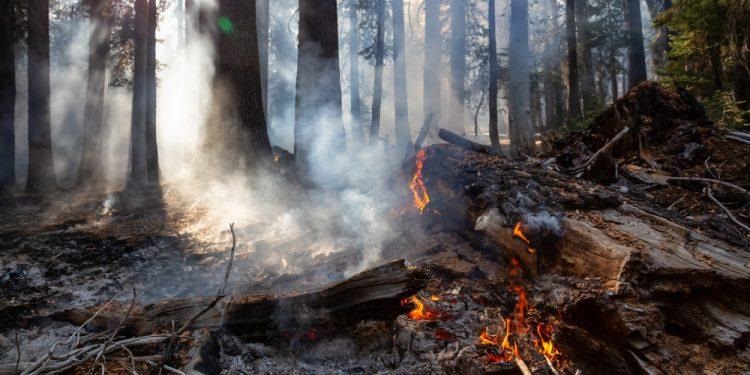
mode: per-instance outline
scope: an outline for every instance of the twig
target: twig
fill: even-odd
[[[675,181],[688,181],[709,183],[713,183],[725,186],[733,189],[749,197],[750,197],[750,191],[731,183],[722,180],[706,178],[696,177],[668,177],[666,182]]]
[[[716,174],[712,171],[708,163],[711,158],[711,156],[709,156],[706,160],[705,158],[704,164],[709,174],[714,178],[718,178]]]
[[[677,200],[669,206],[666,208],[671,211],[675,206],[679,204],[683,201],[684,201],[685,197],[686,196],[683,196]]]
[[[18,373],[18,369],[20,364],[21,354],[19,341],[18,336],[18,332],[16,332],[15,335],[15,342],[17,353],[17,360],[12,374],[15,375]]]
[[[711,191],[710,187],[707,187],[706,190],[707,196],[726,213],[729,218],[736,224],[742,228],[746,231],[750,233],[750,227],[749,227],[741,222],[733,215],[729,209],[722,204],[719,200],[715,198]]]
[[[521,356],[515,356],[514,360],[517,366],[523,375],[532,375],[532,373],[525,362],[519,357]]]
[[[724,138],[742,143],[750,145],[750,140],[734,136],[728,135],[726,136],[724,136]]]
[[[559,373],[555,368],[551,360],[546,356],[544,356],[545,359],[548,366],[553,374],[554,375],[559,375]]]
[[[128,309],[125,316],[121,320],[111,334],[108,339],[102,346],[100,352],[96,357],[92,366],[92,370],[98,362],[100,358],[104,353],[109,345],[113,343],[115,338],[119,332],[123,324],[126,322],[130,315],[134,306],[137,297],[137,293],[136,288],[133,288],[133,295]]]
[[[579,174],[588,169],[599,157],[603,153],[610,149],[629,132],[630,128],[626,125],[622,131],[621,131],[601,148],[592,155],[587,161],[580,165],[572,168],[568,170],[568,173],[573,174]]]
[[[742,132],[735,131],[728,133],[733,136],[750,140],[750,134]]]
[[[165,364],[161,364],[162,368],[167,371],[177,375],[186,375],[186,373],[177,369],[172,367]],[[158,366],[159,364],[153,361],[149,360],[142,361],[152,366]]]
[[[582,373],[583,372],[579,369],[578,368],[575,372],[575,375],[581,375]]]

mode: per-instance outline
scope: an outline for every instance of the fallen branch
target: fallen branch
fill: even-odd
[[[746,139],[734,136],[728,135],[724,137],[724,138],[742,143],[750,145],[750,139]]]
[[[481,144],[467,139],[459,135],[449,131],[441,128],[438,133],[439,138],[446,142],[462,148],[477,152],[493,155],[499,156],[503,156],[500,150],[490,146]]]
[[[750,227],[739,221],[731,212],[727,207],[722,204],[719,200],[715,198],[711,191],[710,187],[707,187],[706,190],[707,196],[726,213],[729,218],[736,224],[742,228],[750,234]]]
[[[694,177],[668,177],[666,182],[675,181],[687,181],[709,183],[717,184],[731,188],[749,197],[750,197],[750,191],[731,183],[721,180],[708,178]]]
[[[559,375],[559,373],[555,367],[554,366],[551,360],[546,356],[544,356],[546,362],[550,370],[553,374],[554,375]]]
[[[750,134],[748,133],[733,131],[734,132],[729,132],[730,135],[741,138],[745,139],[750,140]]]
[[[523,375],[532,375],[532,373],[525,362],[519,357],[521,356],[515,356],[514,360],[517,366]]]
[[[621,131],[601,148],[592,155],[587,161],[580,165],[572,168],[567,171],[570,174],[574,174],[578,175],[583,173],[586,170],[599,158],[602,153],[606,152],[610,149],[628,133],[630,129],[627,125],[622,131]]]
[[[432,121],[434,117],[434,113],[430,113],[424,122],[419,132],[414,144],[414,149],[419,150],[424,142],[427,136],[432,125]]]

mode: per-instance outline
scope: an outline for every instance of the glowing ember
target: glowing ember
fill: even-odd
[[[440,318],[440,314],[427,308],[421,300],[415,296],[413,296],[410,298],[402,300],[401,304],[404,305],[410,303],[414,304],[415,308],[406,315],[413,320],[434,320]]]
[[[533,254],[537,253],[536,252],[536,249],[532,248],[530,242],[530,241],[525,235],[522,230],[522,222],[518,222],[515,226],[513,232],[514,236],[520,239],[525,243],[528,245],[528,251]]]
[[[436,302],[440,301],[440,297],[436,295],[431,295],[430,299],[431,301]]]
[[[416,170],[409,187],[413,194],[414,205],[420,212],[422,214],[431,200],[429,196],[423,180],[422,171],[426,157],[426,149],[421,149],[416,156]]]

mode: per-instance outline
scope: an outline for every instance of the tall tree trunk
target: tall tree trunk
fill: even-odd
[[[83,123],[83,148],[81,160],[79,167],[77,184],[82,185],[99,186],[103,183],[102,162],[102,142],[103,110],[106,81],[105,73],[110,27],[108,14],[109,15],[110,8],[107,0],[89,0],[89,7],[91,31],[89,38],[89,48],[87,89]]]
[[[670,50],[669,37],[669,30],[666,26],[663,26],[656,28],[656,35],[652,44],[652,50],[654,63],[658,77],[660,71],[666,67],[667,55]],[[652,19],[654,19],[667,10],[672,7],[672,0],[646,0],[647,5]]]
[[[256,0],[256,24],[258,40],[261,75],[261,78],[263,106],[265,118],[268,119],[268,96],[269,52],[269,24],[270,0]]]
[[[50,116],[50,66],[49,43],[49,0],[29,0],[27,17],[28,21],[28,122],[29,157],[28,176],[26,190],[30,192],[47,192],[57,188],[52,151]]]
[[[717,40],[709,47],[710,61],[711,68],[714,84],[715,90],[723,90],[724,87],[723,82],[723,68],[721,52],[721,46]]]
[[[349,35],[350,78],[350,107],[351,127],[352,137],[355,144],[363,144],[364,140],[364,135],[361,111],[360,78],[359,62],[360,54],[358,24],[359,23],[358,16],[357,0],[351,0],[349,6],[349,22],[350,26]]]
[[[632,88],[642,82],[647,80],[647,75],[643,37],[640,4],[640,0],[625,0],[625,20],[627,33],[628,55],[628,89]]]
[[[544,61],[543,65],[544,73],[544,87],[545,113],[546,127],[549,129],[556,129],[561,126],[565,116],[564,103],[562,98],[563,92],[561,67],[562,63],[562,57],[558,46],[560,42],[559,31],[559,25],[557,19],[557,9],[558,5],[557,0],[548,0],[548,5],[544,8],[553,10],[546,14],[548,28],[547,32],[548,38],[545,42],[544,51]]]
[[[566,36],[567,42],[568,94],[568,105],[567,122],[570,123],[580,120],[582,118],[581,113],[579,88],[578,65],[578,53],[577,48],[575,0],[566,0]]]
[[[750,75],[742,64],[736,63],[735,68],[734,90],[735,98],[739,103],[739,107],[745,111],[750,110]],[[750,115],[746,115],[745,121],[750,122]]]
[[[158,184],[160,179],[160,172],[158,158],[158,151],[156,127],[157,93],[156,60],[156,32],[158,19],[157,0],[149,0],[148,7],[147,41],[146,64],[146,102],[145,131],[146,161],[147,181],[150,183]]]
[[[579,37],[579,44],[581,48],[581,57],[583,70],[581,84],[581,94],[583,101],[584,111],[587,112],[594,110],[598,107],[597,97],[595,91],[595,70],[593,61],[591,28],[589,24],[589,12],[587,0],[576,0],[575,9],[575,14]]]
[[[178,46],[179,50],[183,50],[185,46],[186,36],[186,13],[185,0],[177,0],[177,6],[175,14],[177,23],[177,34]]]
[[[303,166],[309,166],[312,149],[314,143],[328,151],[341,152],[345,150],[345,135],[342,121],[341,90],[339,70],[338,41],[337,0],[307,0],[299,2],[298,63],[295,102],[295,160]]]
[[[423,103],[424,118],[428,118],[432,114],[434,123],[440,123],[441,111],[441,80],[442,52],[441,40],[442,26],[440,14],[440,0],[425,0],[425,43],[423,89],[424,105]]]
[[[217,32],[217,56],[214,86],[214,104],[217,108],[219,121],[215,122],[221,127],[214,130],[224,149],[217,155],[230,170],[246,170],[264,166],[272,157],[271,145],[268,135],[262,96],[262,81],[260,55],[256,24],[256,4],[245,0],[218,0],[218,28]]]
[[[534,151],[534,136],[530,113],[530,100],[529,32],[528,0],[511,0],[510,14],[509,73],[510,78],[508,95],[509,101],[510,124],[509,129],[512,155],[517,156],[524,154],[532,155]]]
[[[148,0],[135,0],[134,29],[134,66],[131,123],[131,149],[130,154],[131,171],[128,185],[134,186],[141,185],[147,181],[146,157],[146,123],[146,103],[147,81],[146,77],[147,71],[147,56]]]
[[[617,52],[614,48],[610,51],[609,62],[609,68],[610,82],[611,98],[613,102],[619,97],[618,78],[618,72],[617,67],[618,63],[617,58]]]
[[[453,129],[459,134],[465,134],[465,127],[464,123],[465,113],[465,105],[466,91],[465,87],[466,65],[466,56],[467,52],[466,41],[466,10],[467,4],[466,0],[453,0],[451,7],[451,51],[450,60],[451,76],[450,83],[451,91],[450,122],[449,127]]]
[[[408,95],[405,44],[404,9],[403,0],[392,0],[393,41],[394,75],[395,137],[395,142],[397,151],[401,156],[407,150],[413,150],[412,145],[408,111]]]
[[[498,122],[498,78],[499,74],[498,70],[497,51],[496,28],[496,13],[495,0],[489,0],[488,5],[489,48],[489,130],[491,145],[499,150],[500,148]]]
[[[14,12],[14,1],[10,0],[0,5],[0,195],[13,188],[16,182],[15,177],[15,116],[16,82],[15,59],[13,37],[15,31]]]
[[[384,58],[385,47],[384,42],[384,36],[385,0],[377,0],[376,6],[377,8],[377,22],[375,64],[375,72],[373,93],[372,106],[372,116],[370,128],[369,139],[370,145],[375,145],[378,140],[379,135],[382,97]]]

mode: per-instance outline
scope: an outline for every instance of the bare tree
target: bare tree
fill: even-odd
[[[578,64],[577,39],[576,35],[575,0],[566,0],[566,32],[567,46],[568,92],[568,111],[567,120],[569,123],[581,119],[581,113],[579,89]]]
[[[145,135],[146,157],[146,170],[147,182],[158,184],[160,175],[158,156],[158,150],[156,128],[157,83],[156,70],[156,32],[158,19],[157,0],[149,0],[148,7],[147,40],[146,63],[146,95]]]
[[[132,104],[131,123],[130,176],[128,181],[129,185],[134,186],[143,184],[147,181],[145,133],[146,123],[146,104],[147,42],[148,0],[135,0],[134,27],[134,63]]]
[[[440,6],[441,0],[425,0],[425,44],[423,88],[424,103],[423,104],[424,117],[427,118],[433,114],[433,121],[439,124],[441,113],[441,86],[440,71],[442,63],[441,39],[442,25],[440,15]]]
[[[578,39],[581,50],[582,67],[583,69],[581,80],[581,94],[583,101],[583,107],[586,112],[596,109],[599,105],[595,89],[596,89],[595,70],[593,61],[592,46],[592,38],[591,27],[589,23],[589,14],[590,12],[587,0],[576,0],[575,9],[575,15],[579,38]]]
[[[509,128],[511,147],[511,152],[515,157],[524,154],[534,154],[534,136],[530,113],[530,78],[529,55],[529,27],[528,0],[511,0],[510,21],[509,66],[509,85],[508,90],[510,123]]]
[[[14,111],[16,99],[16,79],[14,46],[14,40],[13,36],[15,23],[14,16],[14,0],[9,0],[0,5],[0,196],[15,185],[15,120]]]
[[[627,33],[628,55],[628,81],[627,88],[630,89],[647,79],[647,74],[645,58],[645,51],[643,37],[640,4],[640,0],[625,0],[625,20]]]
[[[26,190],[33,193],[50,191],[57,188],[52,151],[50,116],[50,75],[49,20],[49,0],[29,0],[27,17],[28,25],[28,125],[29,154],[28,175]]]
[[[377,22],[377,27],[375,49],[376,47],[375,58],[375,72],[372,105],[372,114],[369,137],[370,146],[376,144],[379,136],[381,110],[382,96],[385,46],[384,39],[385,0],[376,0]]]
[[[460,134],[465,134],[464,120],[466,91],[465,85],[466,67],[466,55],[467,51],[466,42],[466,10],[467,4],[466,0],[453,0],[451,7],[451,43],[450,64],[451,76],[450,81],[451,95],[449,99],[452,104],[450,107],[450,127],[454,129]]]
[[[349,6],[349,47],[350,69],[350,112],[352,137],[355,143],[361,144],[364,140],[364,135],[361,110],[360,83],[359,57],[360,50],[359,43],[358,22],[359,24],[358,15],[357,0],[351,0]]]
[[[268,119],[268,88],[269,66],[269,30],[270,24],[269,22],[270,6],[269,0],[256,0],[256,26],[258,38],[259,53],[260,59],[261,79],[263,94],[263,104],[265,117]]]
[[[495,0],[488,0],[488,16],[489,38],[489,129],[491,144],[493,147],[500,148],[498,122],[498,77],[499,73],[497,57],[496,22],[496,13]]]
[[[403,0],[392,0],[392,14],[394,46],[393,50],[394,68],[395,134],[395,140],[396,148],[399,153],[412,149],[411,133],[409,123],[407,76],[405,46],[404,7]]]

